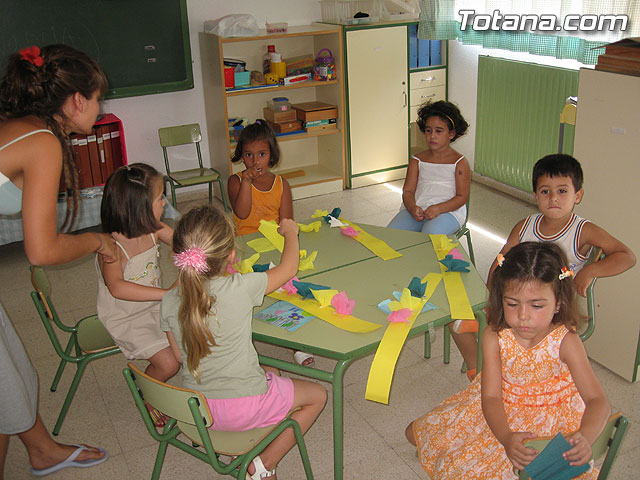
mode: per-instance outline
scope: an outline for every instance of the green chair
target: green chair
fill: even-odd
[[[210,465],[219,474],[232,476],[244,480],[248,466],[253,459],[281,433],[288,428],[292,428],[298,445],[307,480],[313,480],[311,468],[303,436],[297,421],[288,417],[276,425],[240,432],[228,432],[209,430],[208,426],[212,425],[213,421],[206,398],[200,392],[176,387],[160,382],[150,377],[130,363],[123,374],[140,413],[150,435],[160,443],[151,480],[159,479],[168,444],[170,444]],[[145,401],[170,418],[160,434],[156,428],[145,405]],[[219,455],[231,456],[229,464],[220,460]],[[191,442],[185,442],[177,437],[183,433]]]
[[[595,329],[595,304],[594,289],[597,277],[592,280],[586,291],[588,323],[586,328],[580,335],[580,337],[583,342],[591,336]],[[604,258],[604,254],[602,253],[602,249],[593,249],[589,257],[588,263],[596,262]]]
[[[76,364],[77,369],[53,430],[53,435],[58,435],[86,367],[92,361],[120,353],[120,348],[115,343],[95,314],[81,319],[73,326],[66,325],[59,319],[50,297],[51,293],[51,285],[45,272],[41,267],[31,266],[31,282],[34,289],[31,293],[31,297],[50,339],[55,351],[61,360],[50,389],[55,392],[67,362]],[[55,327],[64,332],[70,334],[66,347],[63,349],[57,336]]]
[[[592,446],[592,459],[597,460],[604,455],[604,459],[597,480],[603,480],[607,479],[628,425],[628,419],[619,412],[610,417],[602,432]],[[540,438],[530,440],[525,442],[525,446],[541,451],[551,440],[551,438]],[[527,480],[531,478],[522,470],[519,474],[519,480]]]
[[[221,199],[225,209],[228,210],[221,174],[216,170],[212,168],[204,168],[201,153],[200,144],[202,137],[199,123],[185,125],[168,127],[158,129],[159,137],[163,152],[166,170],[165,180],[169,183],[171,190],[173,206],[177,208],[175,192],[177,188],[189,187],[202,184],[208,184],[209,190],[209,203],[211,203],[213,198],[213,183],[217,182],[219,186],[221,194]],[[185,170],[172,171],[170,167],[168,152],[169,147],[183,146],[183,145],[193,144],[195,145],[199,167]]]

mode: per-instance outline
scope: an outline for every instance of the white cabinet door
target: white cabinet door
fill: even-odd
[[[638,179],[640,175],[638,156],[640,149],[640,77],[581,68],[579,78],[578,101],[574,146],[574,155],[581,163],[584,174],[584,197],[576,209],[578,214],[598,225],[625,244],[639,257],[640,253],[640,214],[637,205]],[[594,289],[596,316],[595,332],[585,343],[589,356],[601,364],[628,380],[640,380],[637,364],[640,326],[640,302],[638,294],[640,283],[640,267],[637,265],[623,274],[599,279]]]
[[[393,27],[377,28],[348,31],[346,36],[350,157],[350,175],[356,175],[406,165],[408,158],[408,95],[407,34],[406,25]]]

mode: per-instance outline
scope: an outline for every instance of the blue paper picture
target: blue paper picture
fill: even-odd
[[[524,469],[531,478],[537,480],[567,480],[572,479],[589,470],[590,466],[588,463],[580,466],[571,466],[568,461],[562,457],[562,453],[571,449],[572,447],[562,434],[558,433],[553,439],[536,457],[532,462],[528,465]]]
[[[294,331],[315,317],[313,315],[294,305],[283,300],[277,302],[254,314],[254,318],[259,319],[276,326],[290,331]]]

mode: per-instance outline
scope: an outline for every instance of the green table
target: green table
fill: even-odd
[[[365,225],[361,225],[365,231],[385,241],[404,256],[385,262],[353,239],[345,237],[335,228],[331,229],[325,225],[319,233],[300,233],[301,248],[319,250],[315,271],[300,272],[300,278],[346,292],[348,297],[356,300],[353,316],[384,326],[373,332],[364,334],[347,332],[315,317],[293,333],[259,320],[253,320],[253,340],[328,357],[337,361],[332,372],[298,365],[294,363],[260,355],[260,363],[333,384],[334,479],[343,479],[343,376],[348,365],[353,361],[376,351],[388,323],[386,315],[376,307],[379,302],[392,296],[393,291],[400,291],[407,286],[413,276],[424,277],[427,273],[441,271],[428,235]],[[443,284],[436,289],[430,301],[439,308],[419,315],[409,334],[409,338],[428,332],[429,328],[445,325],[452,321]],[[484,320],[481,310],[485,307],[488,293],[484,283],[471,264],[471,272],[461,274],[474,312]],[[272,304],[276,300],[266,297],[264,306]],[[241,243],[258,235],[242,237]],[[258,263],[265,263],[266,258],[264,253]]]

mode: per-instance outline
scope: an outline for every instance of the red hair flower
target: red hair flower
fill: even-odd
[[[40,54],[40,50],[38,46],[30,46],[32,47],[27,47],[19,51],[22,60],[28,61],[37,67],[43,66],[43,60]]]

